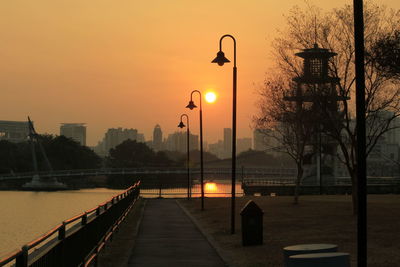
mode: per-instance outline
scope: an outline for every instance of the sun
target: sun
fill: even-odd
[[[211,103],[215,102],[217,97],[216,93],[212,92],[208,92],[205,94],[205,98],[206,102]]]

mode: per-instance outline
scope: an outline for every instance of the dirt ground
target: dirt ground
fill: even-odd
[[[236,199],[236,231],[235,235],[230,235],[230,198],[205,198],[205,211],[200,211],[200,199],[186,200],[178,200],[193,216],[207,234],[212,236],[220,250],[222,250],[230,266],[268,266],[275,267],[282,266],[283,262],[282,248],[291,245],[309,243],[326,243],[337,244],[340,252],[350,252],[352,265],[356,267],[356,217],[352,215],[352,209],[351,196],[322,196],[301,196],[299,205],[293,205],[292,197],[281,196],[277,197],[244,197]],[[400,266],[400,229],[398,221],[400,217],[400,195],[368,195],[368,267]],[[250,200],[254,200],[264,212],[263,223],[263,245],[242,247],[241,242],[241,221],[240,210]]]

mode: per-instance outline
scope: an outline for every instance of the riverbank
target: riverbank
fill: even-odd
[[[205,198],[205,211],[200,211],[200,199],[194,199],[189,201],[182,199],[178,201],[184,206],[198,223],[206,235],[211,236],[215,244],[225,257],[230,266],[269,266],[273,267],[282,266],[283,262],[282,248],[286,246],[304,243],[332,243],[338,245],[340,251],[351,253],[352,266],[356,266],[356,217],[352,215],[352,209],[351,196],[301,196],[299,205],[292,205],[293,197],[286,196],[272,197],[247,197],[237,198],[236,205],[236,234],[230,235],[230,198]],[[398,240],[400,233],[396,219],[400,217],[400,195],[368,195],[368,267],[396,266],[400,260],[400,244]],[[245,247],[241,246],[241,235],[240,210],[251,198],[264,210],[264,244],[260,246]]]

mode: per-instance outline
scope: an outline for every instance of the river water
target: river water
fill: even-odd
[[[0,191],[0,258],[21,247],[25,244],[45,233],[63,221],[81,213],[109,200],[113,196],[119,194],[123,190],[97,189],[86,189],[82,190],[50,192],[7,191]]]
[[[47,232],[63,221],[81,213],[109,200],[113,196],[122,192],[124,190],[114,190],[98,188],[99,189],[91,189],[64,191],[48,192],[10,191],[0,191],[0,258],[19,248]],[[211,181],[207,180],[204,184],[205,197],[231,197],[231,184],[229,180],[221,180]],[[157,189],[141,189],[141,195],[148,198],[159,197],[185,198],[187,195],[187,188],[162,188],[161,190]],[[192,191],[192,197],[200,197],[200,185],[198,181],[193,184]],[[239,182],[236,186],[236,196],[243,196],[243,191]]]

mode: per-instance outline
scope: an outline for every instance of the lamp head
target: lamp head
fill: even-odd
[[[220,66],[222,66],[226,63],[227,63],[231,62],[227,59],[222,51],[219,51],[217,54],[216,58],[210,63],[216,63]]]
[[[197,107],[192,100],[190,100],[188,105],[185,107],[191,109],[192,110]]]
[[[178,126],[180,128],[184,128],[185,126],[185,124],[181,121]]]

